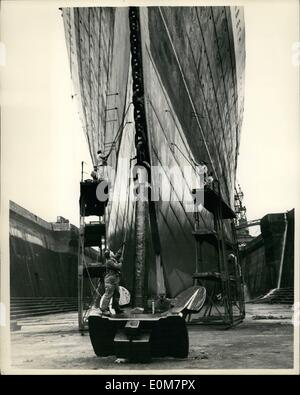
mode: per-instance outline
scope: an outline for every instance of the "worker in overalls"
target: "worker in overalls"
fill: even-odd
[[[98,182],[98,167],[96,166],[94,166],[92,173],[91,171],[91,176],[93,180],[93,182]]]
[[[195,166],[196,173],[199,177],[200,181],[200,186],[202,186],[206,184],[207,180],[207,172],[208,174],[207,162],[203,161],[202,161],[199,163],[195,161],[191,156],[190,158],[191,160]]]
[[[119,251],[115,254],[109,250],[105,250],[104,254],[106,261],[105,263],[106,267],[106,275],[104,280],[105,292],[100,302],[100,310],[103,315],[110,315],[109,308],[110,299],[113,297],[112,306],[115,310],[117,314],[124,312],[119,306],[120,293],[119,292],[119,286],[121,274],[122,260],[122,246]]]
[[[231,252],[228,256],[228,270],[229,274],[241,277],[241,269],[239,263],[238,265],[237,257],[232,253]]]
[[[237,299],[241,297],[240,294],[241,290],[242,278],[242,273],[240,264],[238,262],[236,255],[232,253],[231,252],[228,256],[228,272],[229,276],[233,276],[237,283],[234,283],[230,282],[231,288],[230,286],[231,297]]]
[[[206,179],[206,181],[205,186],[212,189],[213,187],[214,177],[213,179],[213,174],[214,173],[210,172]]]
[[[108,155],[104,155],[101,150],[98,150],[97,155],[97,160],[98,164],[99,172],[100,179],[104,179],[107,177],[105,177],[107,172],[106,169],[108,162],[107,163],[108,157]]]

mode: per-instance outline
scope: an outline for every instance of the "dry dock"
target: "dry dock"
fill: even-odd
[[[293,343],[292,306],[282,305],[264,305],[246,304],[247,312],[245,321],[237,327],[227,330],[196,325],[189,325],[190,350],[189,357],[181,360],[170,358],[153,359],[152,364],[116,364],[114,357],[99,358],[95,356],[88,335],[81,336],[77,329],[77,313],[55,314],[19,321],[22,330],[11,332],[11,343],[12,367],[19,369],[87,369],[91,370],[124,369],[132,370],[167,369],[293,369]]]

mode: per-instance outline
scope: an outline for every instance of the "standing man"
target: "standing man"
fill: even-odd
[[[97,182],[98,181],[98,177],[97,166],[94,166],[92,173],[91,171],[91,176],[94,182]]]
[[[200,178],[200,185],[205,185],[207,181],[207,175],[208,171],[207,164],[205,161],[200,161],[202,162],[198,163],[191,157],[190,156],[191,161],[192,161],[196,168],[196,172]]]
[[[228,256],[228,262],[229,274],[236,275],[234,276],[241,277],[242,275],[241,268],[238,262],[236,255],[232,253],[231,252]]]
[[[213,174],[214,173],[210,172],[206,180],[206,184],[205,185],[210,188],[213,188],[213,180],[214,182]]]
[[[106,166],[107,164],[107,162],[108,156],[103,154],[101,150],[98,150],[97,152],[97,156],[98,166]]]
[[[98,150],[97,153],[97,157],[98,165],[100,172],[100,178],[103,179],[105,178],[105,169],[107,165],[107,163],[108,155],[104,155],[101,150]]]
[[[206,184],[207,180],[208,169],[207,166],[207,162],[203,161],[201,162],[200,163],[200,171],[203,175],[203,181],[204,185]]]
[[[119,292],[119,286],[121,273],[122,261],[122,246],[115,256],[112,251],[108,250],[105,251],[104,254],[106,261],[106,275],[104,281],[105,288],[105,292],[100,302],[100,310],[103,315],[110,315],[109,308],[110,299],[113,298],[113,302],[112,305],[116,312],[117,313],[122,313],[123,311],[119,306],[120,293]]]

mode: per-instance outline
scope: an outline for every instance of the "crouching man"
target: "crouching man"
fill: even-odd
[[[124,311],[119,307],[120,292],[119,294],[119,286],[121,274],[122,260],[122,248],[117,252],[115,256],[112,251],[108,250],[105,251],[104,254],[106,261],[105,263],[106,267],[106,275],[104,280],[105,292],[100,302],[100,310],[103,315],[110,315],[109,308],[110,299],[113,298],[112,305],[118,315]]]

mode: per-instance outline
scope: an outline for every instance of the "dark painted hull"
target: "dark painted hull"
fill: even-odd
[[[181,169],[188,164],[186,158],[192,157],[197,161],[206,160],[220,183],[224,200],[232,207],[243,108],[244,70],[245,59],[243,10],[237,7],[151,7],[140,9],[140,18],[146,115],[151,165],[177,166]],[[76,8],[63,10],[66,38],[75,92],[78,98],[83,127],[88,139],[92,159],[95,164],[97,149],[110,152],[110,144],[118,135],[118,130],[123,129],[111,152],[107,163],[116,170],[113,193],[117,196],[129,173],[129,159],[135,156],[133,110],[130,106],[132,91],[130,60],[128,8]],[[192,233],[194,225],[193,215],[187,211],[183,203],[184,197],[176,184],[165,174],[170,190],[171,201],[160,201],[155,204],[156,221],[156,239],[149,219],[145,231],[147,281],[150,295],[163,291],[161,271],[168,295],[173,296],[192,284],[192,275],[196,269],[195,242]],[[134,289],[133,276],[135,256],[135,221],[133,200],[126,211],[126,201],[116,198],[108,204],[108,224],[109,244],[112,249],[118,248],[126,231],[127,241],[123,269],[123,280],[128,289]],[[218,263],[217,250],[207,243],[204,247],[205,258],[202,270],[216,270]],[[201,228],[210,230],[213,225],[212,215],[203,208],[201,215]],[[226,224],[227,238],[231,238],[230,226]],[[153,190],[158,188],[158,181],[152,179]],[[176,144],[177,149],[171,149],[169,144]],[[190,192],[194,185],[187,185]]]

